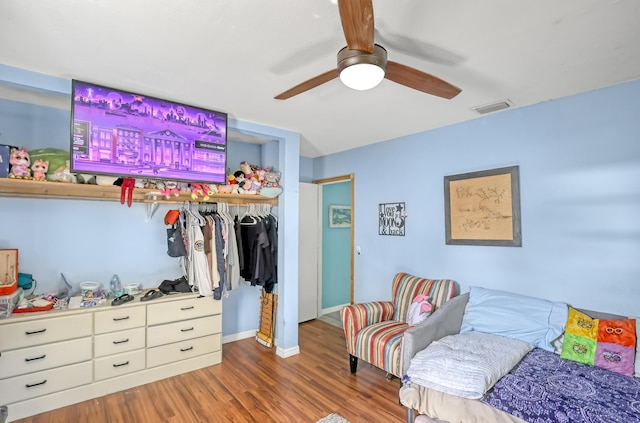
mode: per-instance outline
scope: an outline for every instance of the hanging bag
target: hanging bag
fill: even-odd
[[[170,257],[182,257],[187,255],[181,225],[178,223],[174,223],[171,227],[167,229],[167,244],[168,248],[167,253]]]

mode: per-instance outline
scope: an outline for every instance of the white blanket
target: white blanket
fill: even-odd
[[[479,399],[502,377],[510,371],[527,353],[533,349],[532,345],[526,342],[511,338],[478,332],[469,332],[445,337],[434,342],[414,356],[410,363],[407,373],[410,383],[414,383],[450,394],[472,399]]]

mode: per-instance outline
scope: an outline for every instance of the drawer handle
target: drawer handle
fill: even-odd
[[[46,331],[46,328],[36,331],[26,331],[25,334],[28,335],[34,334],[43,333]]]
[[[127,320],[131,317],[127,316],[126,317],[114,318],[113,317],[113,321],[118,321]]]
[[[26,358],[25,361],[28,362],[34,361],[37,360],[44,359],[46,356],[46,354],[38,357],[30,358]]]
[[[46,383],[47,382],[46,378],[45,380],[39,383],[31,384],[25,384],[26,388],[29,388],[42,385]]]
[[[190,347],[182,349],[179,350],[182,352],[187,352],[185,351],[193,350],[193,346]]]
[[[129,342],[129,338],[127,338],[127,339],[119,341],[113,341],[113,344],[120,344]]]
[[[114,369],[115,368],[127,365],[129,364],[129,361],[126,361],[126,362],[118,364],[113,364]]]
[[[194,330],[194,327],[192,327],[185,329],[181,329],[181,332],[186,332]]]
[[[192,309],[194,309],[194,306],[190,306],[188,307],[182,307],[181,310],[184,311]]]

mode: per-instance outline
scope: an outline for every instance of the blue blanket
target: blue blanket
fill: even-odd
[[[551,352],[536,348],[529,353],[480,400],[484,403],[518,417],[528,422],[544,423],[640,423],[640,378],[629,377],[607,370],[563,359]]]

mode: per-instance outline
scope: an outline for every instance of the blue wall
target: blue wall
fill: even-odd
[[[325,309],[350,303],[350,287],[351,269],[350,265],[351,235],[351,228],[329,228],[329,205],[351,205],[351,182],[342,182],[322,185],[322,308]]]
[[[466,122],[315,159],[314,168],[316,180],[355,172],[355,244],[361,246],[363,254],[355,256],[355,302],[391,299],[390,286],[394,273],[403,271],[431,278],[452,278],[459,282],[463,292],[472,284],[564,301],[582,307],[624,314],[640,314],[640,276],[640,79],[611,87],[482,117]],[[445,244],[443,176],[513,165],[519,165],[523,247],[454,246]],[[377,236],[377,211],[378,203],[405,202],[407,207],[406,237]]]
[[[302,157],[301,155],[300,160],[300,182],[304,182],[311,183],[313,180],[313,170],[314,160],[310,158]]]

